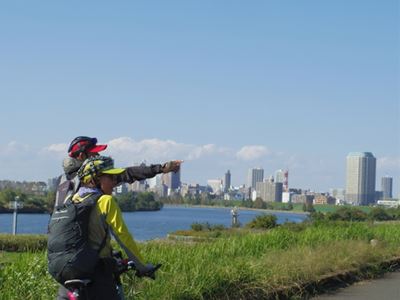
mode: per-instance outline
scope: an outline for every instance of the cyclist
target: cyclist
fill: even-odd
[[[76,173],[83,162],[87,158],[99,155],[99,152],[104,151],[107,147],[107,145],[97,145],[97,138],[84,136],[79,136],[74,139],[71,142],[68,149],[68,157],[63,160],[64,175],[60,176],[56,194],[55,209],[62,207],[67,197],[75,193],[79,187],[79,180],[76,175]],[[116,185],[124,182],[127,183],[132,183],[138,180],[143,180],[147,178],[151,178],[161,173],[177,172],[179,169],[182,161],[176,160],[162,164],[155,164],[148,166],[141,166],[127,167],[123,173],[116,176]]]
[[[121,247],[125,252],[130,260],[134,261],[140,275],[151,274],[154,269],[153,264],[146,264],[138,248],[123,219],[121,211],[116,201],[112,195],[113,188],[116,186],[118,177],[123,175],[126,169],[114,168],[114,162],[110,157],[102,156],[94,156],[85,160],[77,173],[80,181],[80,187],[77,193],[73,195],[72,201],[78,203],[96,195],[100,195],[89,216],[89,222],[88,235],[89,245],[95,250],[99,251],[99,260],[95,268],[95,271],[91,278],[92,283],[87,286],[87,292],[90,299],[106,299],[108,300],[119,299],[116,288],[113,276],[113,269],[112,250],[110,239],[112,234]],[[60,286],[57,299],[68,299],[67,295],[68,291],[65,287]]]

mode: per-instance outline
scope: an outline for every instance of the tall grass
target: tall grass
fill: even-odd
[[[270,297],[277,290],[317,279],[320,276],[376,263],[400,255],[400,224],[334,223],[327,223],[310,226],[282,226],[269,231],[218,239],[213,242],[199,243],[186,243],[165,241],[142,244],[142,252],[149,261],[163,263],[155,281],[124,276],[123,280],[128,299],[203,299],[264,299]],[[12,264],[6,264],[0,268],[0,285],[1,299],[54,299],[57,287],[46,271],[45,252],[33,254],[24,253]],[[372,239],[379,239],[379,244],[374,247],[368,242]]]

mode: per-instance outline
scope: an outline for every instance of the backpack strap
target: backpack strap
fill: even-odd
[[[103,194],[102,193],[100,194],[94,193],[86,199],[84,201],[86,206],[87,205],[91,205],[94,207],[99,199]],[[104,247],[105,247],[107,239],[107,230],[103,239],[97,252],[99,254]]]

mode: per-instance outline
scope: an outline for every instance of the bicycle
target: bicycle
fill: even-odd
[[[113,254],[113,258],[115,261],[114,278],[116,286],[117,294],[121,300],[125,300],[124,292],[121,280],[121,276],[122,274],[131,270],[135,271],[135,275],[139,277],[148,277],[154,280],[155,278],[155,273],[161,266],[161,264],[157,264],[153,269],[145,274],[140,274],[137,269],[134,262],[122,258],[121,252],[114,251]],[[88,285],[92,282],[90,279],[73,279],[64,282],[64,285],[68,291],[67,295],[69,300],[85,300],[89,299],[87,293],[86,289]]]

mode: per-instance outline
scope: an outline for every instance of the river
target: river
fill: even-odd
[[[141,241],[167,237],[165,236],[169,233],[177,230],[190,229],[190,225],[196,222],[201,223],[207,222],[211,224],[222,224],[228,227],[231,223],[231,208],[215,208],[195,207],[173,206],[165,206],[160,211],[138,212],[127,212],[123,213],[126,224],[136,240]],[[18,214],[17,233],[28,234],[42,234],[46,233],[49,216],[48,214]],[[250,210],[239,209],[239,223],[245,224],[251,221],[254,217],[263,213],[271,213],[277,216],[278,223],[283,223],[286,221],[297,222],[301,222],[308,218],[306,214],[286,212],[278,212]],[[0,214],[0,233],[12,233],[13,214]]]

